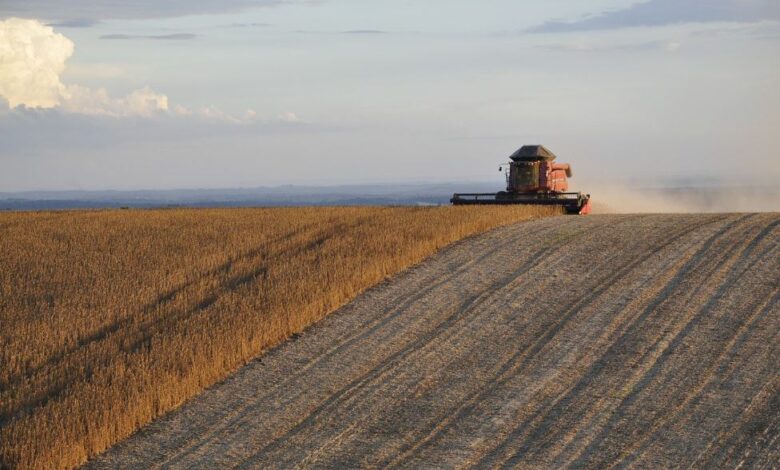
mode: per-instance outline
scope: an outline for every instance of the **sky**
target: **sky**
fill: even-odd
[[[468,181],[502,181],[496,168],[521,145],[542,143],[574,167],[574,189],[610,182],[625,185],[775,185],[780,176],[780,1],[767,0],[195,0],[113,2],[96,0],[0,0],[0,192],[49,190],[161,189]]]

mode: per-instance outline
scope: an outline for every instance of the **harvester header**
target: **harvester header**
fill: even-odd
[[[455,193],[450,202],[455,205],[478,205],[483,204],[498,205],[519,204],[542,205],[555,205],[563,207],[569,214],[588,214],[591,210],[590,195],[577,192],[568,192],[568,178],[572,177],[572,167],[568,164],[554,162],[556,155],[542,145],[525,145],[509,156],[510,162],[500,166],[498,170],[505,173],[507,185],[506,190],[496,193]]]

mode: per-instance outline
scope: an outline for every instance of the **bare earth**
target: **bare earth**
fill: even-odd
[[[321,467],[562,467],[778,467],[780,452],[780,214],[671,215],[559,217],[506,227],[453,245],[426,262],[374,288],[306,332],[239,370],[236,374],[89,463],[88,467],[258,468]]]

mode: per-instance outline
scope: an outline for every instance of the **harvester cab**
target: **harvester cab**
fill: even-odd
[[[556,156],[542,145],[528,145],[522,147],[509,157],[510,161],[498,169],[506,174],[506,191],[495,193],[455,193],[450,202],[455,205],[477,205],[486,204],[497,205],[520,204],[561,206],[570,214],[589,214],[591,209],[590,195],[577,192],[568,192],[568,178],[572,177],[572,170],[570,164],[555,163]]]

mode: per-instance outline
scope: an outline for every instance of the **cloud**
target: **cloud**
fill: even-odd
[[[106,40],[118,40],[141,39],[168,40],[190,40],[196,38],[197,34],[187,33],[172,33],[174,34],[152,35],[139,35],[117,34],[102,35],[98,38]]]
[[[532,29],[533,32],[551,33],[588,31],[647,26],[659,26],[686,23],[725,22],[750,23],[765,20],[780,20],[780,3],[776,0],[650,0],[632,6],[626,9],[604,12],[599,15],[572,22],[551,21]]]
[[[52,23],[49,23],[48,26],[63,28],[88,28],[100,23],[99,21],[93,19],[87,18],[76,18]]]
[[[269,23],[260,23],[254,22],[252,23],[234,23],[223,25],[224,27],[235,28],[265,28],[273,25]]]
[[[254,110],[249,109],[241,116],[235,116],[225,112],[217,108],[209,106],[204,106],[194,110],[185,107],[177,104],[173,109],[173,115],[179,117],[197,117],[208,121],[241,124],[251,122],[256,120],[257,114]]]
[[[198,14],[209,14],[233,12],[254,7],[265,7],[297,2],[298,0],[167,0],[137,0],[113,2],[103,2],[91,0],[3,0],[1,17],[28,17],[40,19],[68,21],[89,18],[95,20],[120,19],[139,19],[175,17]]]
[[[11,108],[19,106],[50,108],[59,105],[66,88],[60,80],[60,74],[64,71],[66,61],[73,53],[75,44],[64,36],[55,32],[52,28],[34,20],[11,19],[0,21],[0,95],[7,100]]]
[[[161,114],[198,116],[213,120],[217,119],[232,122],[238,122],[242,120],[212,108],[204,108],[191,112],[179,104],[171,110],[168,97],[147,87],[136,90],[123,97],[116,98],[109,95],[105,88],[94,89],[75,84],[64,84],[61,79],[67,61],[75,51],[73,42],[39,21],[13,18],[0,21],[0,97],[7,101],[9,108],[42,109],[57,108],[66,113],[99,116],[122,117],[134,116],[146,118]]]
[[[35,108],[48,108],[59,107],[68,112],[86,114],[99,114],[116,116],[127,115],[147,116],[154,112],[168,110],[167,97],[146,88],[135,91],[123,98],[110,98],[105,89],[94,90],[77,85],[64,85],[60,78],[65,68],[66,62],[74,52],[73,42],[37,20],[11,19],[0,21],[0,96],[7,101],[11,109],[18,107]]]
[[[584,40],[580,39],[576,41],[534,46],[538,49],[542,49],[551,51],[592,53],[603,52],[616,52],[631,53],[641,51],[664,51],[672,53],[677,51],[684,45],[678,41],[659,40],[622,44],[605,44],[604,42]]]
[[[348,31],[343,31],[342,34],[368,35],[379,34],[389,34],[385,31],[379,30],[352,30]]]
[[[66,112],[91,115],[100,115],[116,117],[129,116],[149,117],[169,110],[168,97],[152,90],[148,87],[136,90],[121,98],[111,98],[105,89],[101,88],[94,90],[77,85],[72,85],[67,87],[63,97],[61,108]]]
[[[292,32],[296,34],[319,35],[343,35],[366,36],[380,36],[394,34],[390,31],[367,29],[350,30],[338,31],[332,31],[308,29],[301,29],[292,31]]]
[[[296,113],[288,111],[288,112],[281,113],[278,117],[277,117],[279,121],[283,122],[292,123],[300,122],[300,121]]]

